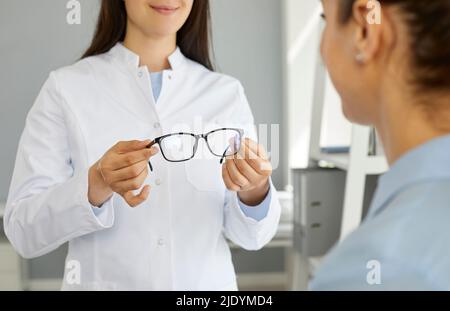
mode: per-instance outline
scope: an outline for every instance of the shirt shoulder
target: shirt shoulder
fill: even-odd
[[[450,263],[447,259],[450,255],[450,227],[447,222],[450,217],[450,181],[439,180],[420,183],[406,189],[395,196],[381,212],[368,219],[353,233],[346,239],[332,250],[325,260],[319,275],[316,285],[327,279],[344,279],[353,284],[356,278],[360,287],[367,287],[366,277],[373,263],[378,263],[382,274],[392,284],[401,284],[406,290],[410,286],[417,289],[431,288],[444,289],[450,289],[450,282],[447,278],[450,274]],[[406,282],[412,278],[416,281]]]
[[[191,78],[195,79],[208,80],[212,86],[218,87],[222,87],[227,86],[235,88],[237,90],[243,89],[241,82],[236,78],[230,75],[215,71],[211,70],[207,68],[201,64],[190,59],[186,58],[186,72]]]
[[[115,67],[112,64],[112,60],[111,56],[107,53],[88,57],[79,60],[70,65],[64,66],[52,72],[52,73],[59,82],[64,83],[71,83],[74,81],[81,82],[85,81],[89,83],[89,79],[93,77],[96,72],[102,72],[109,71]]]
[[[66,103],[74,109],[81,107],[83,103],[90,104],[86,99],[90,99],[106,94],[110,98],[114,98],[117,94],[112,90],[111,86],[118,85],[124,85],[129,77],[129,73],[119,63],[115,61],[110,52],[88,57],[81,59],[70,65],[62,67],[50,73],[50,75],[54,81],[55,86],[61,97],[65,99]]]

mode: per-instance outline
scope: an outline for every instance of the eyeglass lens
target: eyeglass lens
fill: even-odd
[[[197,146],[197,139],[195,136],[188,134],[176,134],[163,138],[160,142],[161,151],[167,160],[176,162],[189,160],[194,157]],[[216,156],[219,157],[234,155],[239,151],[241,143],[241,139],[239,131],[235,130],[224,129],[211,132],[206,137],[206,142],[210,151]]]

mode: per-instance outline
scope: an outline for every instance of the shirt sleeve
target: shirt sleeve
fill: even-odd
[[[276,235],[281,214],[281,208],[277,192],[270,179],[270,193],[261,205],[252,208],[241,204],[237,193],[227,190],[225,195],[224,214],[224,233],[226,237],[234,243],[247,250],[259,250],[272,240],[272,238]],[[239,106],[231,117],[235,121],[237,126],[245,130],[245,136],[257,142],[257,136],[252,113],[242,86],[239,82],[237,92]]]
[[[46,83],[28,115],[25,127],[20,140],[15,165],[4,216],[4,229],[9,240],[19,254],[26,258],[31,258],[43,255],[55,249],[66,242],[81,236],[112,227],[114,223],[114,195],[99,209],[94,213],[93,208],[88,199],[88,164],[80,164],[76,170],[73,164],[71,148],[69,142],[69,132],[67,126],[68,110],[66,112],[64,99],[58,90],[56,78],[53,73]]]
[[[246,216],[252,218],[257,221],[260,221],[267,217],[270,206],[271,199],[272,193],[272,186],[270,186],[268,194],[266,196],[263,201],[259,205],[255,206],[249,206],[245,204],[239,199],[239,206],[244,214]]]

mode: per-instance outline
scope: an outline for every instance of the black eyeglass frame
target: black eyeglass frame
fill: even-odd
[[[220,128],[211,131],[205,134],[197,134],[182,132],[167,134],[156,138],[145,148],[150,148],[156,144],[160,146],[161,153],[166,161],[174,163],[186,162],[194,158],[196,154],[198,148],[199,140],[204,139],[209,150],[213,155],[221,158],[220,163],[222,164],[224,159],[226,156],[227,148],[222,155],[214,153],[208,142],[208,135],[221,131],[236,131],[239,135],[240,141],[242,141],[244,134],[244,130],[237,128]],[[192,156],[189,158],[181,160],[172,160],[168,159],[164,153],[164,151],[161,147],[161,142],[165,139],[172,136],[179,136],[181,135],[194,137],[195,139]],[[149,160],[149,166],[152,172],[153,170],[153,166]],[[233,156],[237,154],[239,150],[238,150],[230,156]]]

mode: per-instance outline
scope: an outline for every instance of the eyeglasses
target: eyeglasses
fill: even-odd
[[[215,156],[220,157],[220,163],[221,165],[226,157],[235,155],[239,152],[244,131],[242,129],[228,128],[220,128],[212,131],[206,134],[202,134],[198,135],[190,133],[177,133],[165,135],[154,139],[146,148],[150,148],[156,144],[158,144],[164,159],[170,162],[182,162],[190,160],[194,158],[198,147],[199,140],[203,138],[205,141],[210,152]],[[153,171],[153,167],[150,161],[149,162],[150,171]]]

